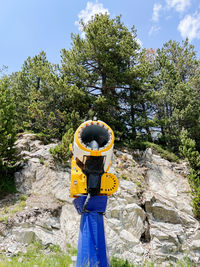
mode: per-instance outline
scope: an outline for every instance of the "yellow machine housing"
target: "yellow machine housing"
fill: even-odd
[[[76,197],[88,193],[88,187],[87,164],[88,160],[94,159],[94,157],[102,162],[102,171],[100,175],[100,182],[98,194],[103,195],[112,195],[117,190],[118,186],[118,181],[117,177],[113,174],[108,172],[110,168],[111,164],[111,159],[113,154],[114,134],[111,128],[105,123],[101,121],[86,121],[80,125],[75,133],[73,145],[70,145],[70,149],[73,154],[71,165],[71,178],[70,197]],[[94,140],[96,144],[99,144],[95,147],[90,145]]]
[[[73,197],[77,197],[84,194],[87,194],[87,177],[78,166],[76,163],[76,160],[72,159],[74,158],[72,156],[71,171],[71,181],[70,196]],[[114,174],[110,173],[104,173],[101,177],[100,195],[111,195],[117,191],[118,185],[118,180],[116,176]]]

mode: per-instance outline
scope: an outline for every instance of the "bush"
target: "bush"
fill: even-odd
[[[180,151],[183,156],[188,160],[190,167],[190,173],[188,177],[188,179],[191,189],[192,198],[194,213],[196,217],[200,219],[200,154],[196,149],[196,145],[195,141],[189,138],[188,133],[184,128],[181,133],[181,142]]]
[[[13,174],[13,169],[15,165],[17,160],[15,148],[16,134],[15,116],[16,112],[15,113],[15,108],[7,80],[0,81],[0,192],[11,192],[15,191],[15,188]]]
[[[15,193],[17,192],[15,184],[14,175],[14,173],[13,173],[10,175],[6,174],[4,177],[4,173],[1,173],[0,178],[0,193]],[[1,169],[0,171],[2,171]]]
[[[54,159],[60,162],[67,162],[71,155],[71,153],[69,149],[69,145],[72,143],[74,134],[73,129],[70,128],[64,136],[63,136],[61,144],[60,144],[56,146],[52,149],[51,147],[50,151],[51,155],[55,158]]]

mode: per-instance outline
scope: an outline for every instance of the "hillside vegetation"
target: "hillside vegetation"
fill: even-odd
[[[159,150],[172,152],[178,156],[187,157],[191,166],[191,174],[189,180],[191,185],[196,215],[200,217],[199,162],[200,142],[200,62],[193,46],[186,40],[181,43],[171,40],[158,49],[142,48],[138,45],[136,30],[134,26],[130,29],[125,26],[120,17],[111,18],[107,14],[94,16],[87,24],[81,23],[85,34],[84,38],[77,34],[72,34],[71,49],[61,49],[61,60],[59,64],[53,64],[49,62],[44,51],[33,57],[28,57],[19,71],[8,75],[2,71],[0,86],[0,192],[15,190],[11,174],[15,171],[17,161],[14,144],[18,133],[26,131],[36,132],[42,140],[47,143],[56,138],[62,141],[60,146],[51,151],[54,156],[63,159],[68,157],[67,147],[73,136],[74,132],[82,121],[96,117],[110,125],[116,134],[116,143],[134,148],[140,148],[146,146],[153,146]],[[198,163],[192,162],[195,154],[198,159]],[[185,134],[180,135],[182,129]]]

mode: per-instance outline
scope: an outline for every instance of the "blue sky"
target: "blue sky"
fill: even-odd
[[[187,36],[200,56],[200,0],[97,0],[99,1],[74,0],[0,0],[0,68],[4,65],[8,66],[8,73],[20,70],[23,63],[28,56],[33,56],[44,50],[47,54],[48,60],[53,63],[60,63],[60,52],[62,48],[70,49],[71,34],[80,32],[78,22],[80,18],[87,22],[91,16],[97,13],[103,13],[107,12],[113,17],[122,14],[122,20],[129,29],[133,24],[136,27],[138,38],[144,48],[158,48],[171,39],[178,41],[184,40]]]

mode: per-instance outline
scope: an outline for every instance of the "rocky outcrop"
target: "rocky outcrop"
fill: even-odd
[[[127,259],[136,264],[140,264],[146,260],[162,263],[179,260],[186,256],[198,265],[200,261],[200,233],[199,222],[194,218],[191,205],[190,190],[187,180],[187,167],[186,163],[179,164],[171,163],[157,155],[150,148],[143,152],[116,151],[111,172],[113,172],[119,177],[119,189],[109,200],[104,221],[109,255]],[[33,134],[22,134],[17,143],[18,150],[25,160],[22,169],[15,174],[17,188],[19,193],[7,199],[0,200],[0,215],[5,208],[9,210],[11,206],[20,203],[20,194],[27,195],[26,206],[23,210],[16,212],[0,223],[0,250],[8,255],[16,253],[20,250],[25,250],[28,244],[38,239],[46,246],[52,243],[60,246],[63,250],[67,250],[67,244],[77,247],[80,218],[72,204],[72,200],[69,196],[70,176],[70,169],[67,165],[63,166],[56,165],[49,152],[49,148],[56,144],[43,145]]]
[[[175,164],[167,161],[152,153],[149,149],[144,156],[145,162],[148,169],[146,176],[146,180],[148,184],[148,188],[144,193],[144,202],[147,219],[149,224],[150,242],[150,247],[151,257],[158,261],[162,262],[167,259],[175,260],[180,259],[184,256],[188,255],[194,262],[199,263],[200,261],[200,240],[195,243],[195,247],[192,246],[193,240],[196,240],[195,236],[199,234],[199,222],[194,218],[191,205],[190,188],[187,181],[187,168],[185,164]]]

